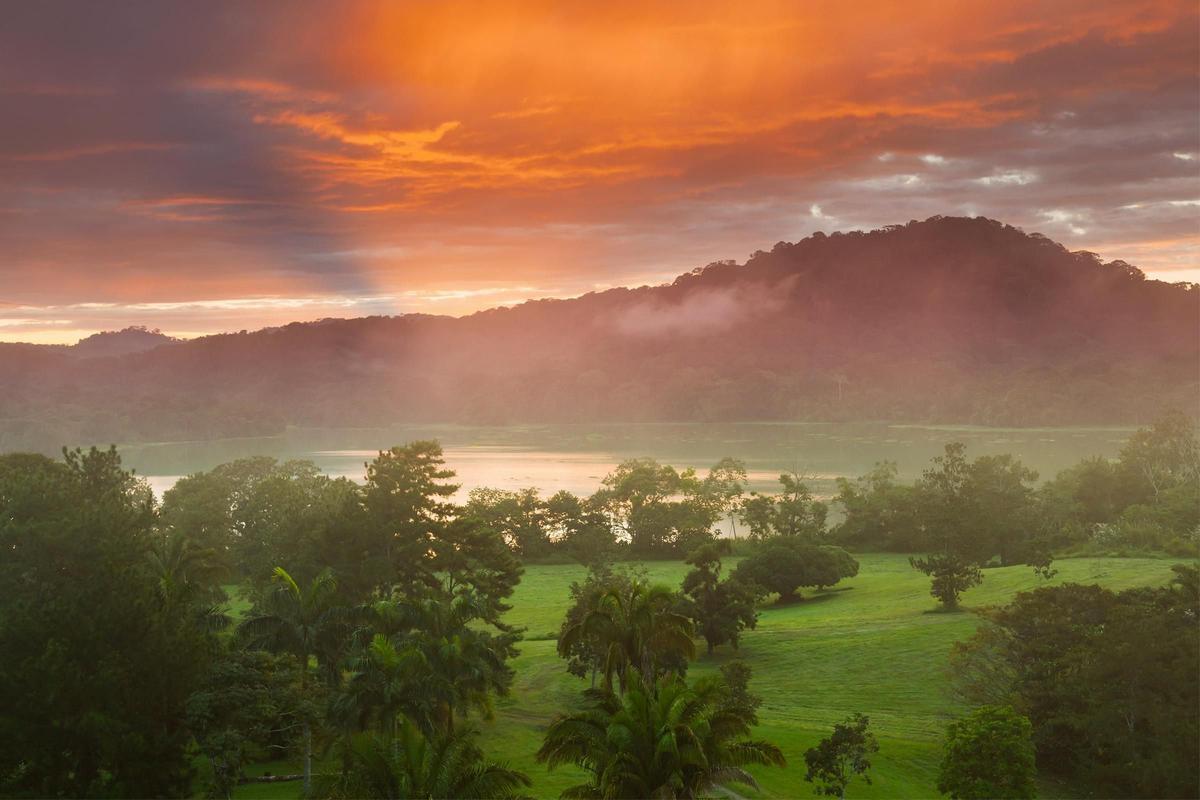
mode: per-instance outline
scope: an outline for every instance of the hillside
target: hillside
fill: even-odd
[[[135,352],[80,359],[63,348],[0,345],[0,449],[53,449],[62,443],[196,438],[269,433],[291,425],[375,425],[396,422],[682,421],[870,419],[1008,425],[1123,423],[1145,418],[1164,406],[1194,408],[1200,360],[1200,293],[1194,285],[1152,281],[1123,261],[1103,263],[1091,253],[1072,253],[1052,241],[985,218],[935,218],[865,233],[821,234],[754,253],[744,264],[718,262],[679,277],[670,285],[604,291],[569,300],[542,300],[457,318],[414,315],[325,321],[205,338]]]

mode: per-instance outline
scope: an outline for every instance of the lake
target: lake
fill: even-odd
[[[948,442],[963,441],[969,457],[1010,452],[1046,478],[1088,456],[1114,457],[1133,428],[993,428],[901,425],[882,423],[650,423],[481,427],[459,426],[397,426],[380,429],[294,429],[280,436],[195,442],[125,445],[120,448],[125,464],[144,476],[159,495],[180,477],[238,458],[256,455],[310,459],[329,475],[363,479],[366,463],[381,449],[419,439],[437,439],[444,445],[447,463],[461,482],[460,500],[470,488],[482,486],[509,489],[536,487],[547,495],[564,488],[578,494],[594,493],[605,475],[623,459],[647,455],[680,468],[692,466],[702,471],[726,455],[746,461],[752,490],[773,490],[779,472],[793,470],[810,477],[809,486],[820,496],[833,495],[837,476],[859,476],[883,459],[897,462],[903,480],[914,480]]]

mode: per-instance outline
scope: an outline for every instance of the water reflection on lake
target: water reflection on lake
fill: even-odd
[[[746,461],[753,489],[771,489],[779,472],[794,470],[811,477],[810,485],[818,495],[833,495],[837,476],[859,476],[883,459],[898,462],[902,479],[914,480],[948,441],[963,441],[970,455],[1012,453],[1045,478],[1089,455],[1115,456],[1132,429],[1117,428],[1007,429],[942,426],[905,426],[876,423],[755,423],[705,424],[699,423],[467,427],[463,426],[396,426],[384,429],[297,429],[276,437],[122,446],[122,457],[160,493],[182,476],[242,457],[256,455],[314,460],[325,473],[362,480],[366,464],[381,449],[419,439],[437,438],[444,446],[447,462],[461,483],[460,500],[471,487],[486,486],[509,489],[536,487],[546,495],[562,489],[585,495],[597,490],[604,475],[623,459],[647,455],[680,468],[691,466],[702,471],[727,454]]]

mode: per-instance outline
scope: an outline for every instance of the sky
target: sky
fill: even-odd
[[[571,296],[612,286],[657,283],[712,261],[736,258],[820,231],[867,229],[938,215],[986,215],[1109,259],[1123,259],[1164,280],[1200,280],[1200,19],[1195,1],[812,2],[264,3],[19,3],[6,5],[0,31],[0,341],[70,342],[95,331],[143,324],[180,337],[262,327],[297,320],[416,312],[458,314],[530,298]]]

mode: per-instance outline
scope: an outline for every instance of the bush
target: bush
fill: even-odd
[[[956,800],[998,800],[1011,798],[1017,800],[1036,797],[1036,768],[1031,722],[1006,706],[983,706],[965,718],[948,726],[944,744],[945,750],[938,777],[938,790]]]
[[[781,602],[794,599],[800,586],[821,588],[834,585],[842,579],[856,575],[858,571],[858,562],[842,548],[825,545],[815,545],[797,537],[777,536],[769,539],[753,554],[741,562],[733,574],[737,580],[759,586],[766,592],[779,594]]]

